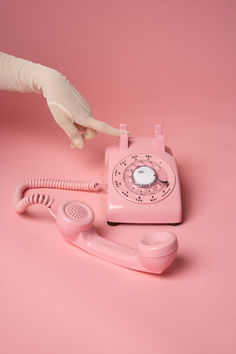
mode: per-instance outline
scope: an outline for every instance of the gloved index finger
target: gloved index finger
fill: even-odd
[[[111,135],[119,137],[121,133],[121,130],[113,127],[101,121],[95,119],[91,117],[90,119],[86,120],[86,122],[84,124],[85,127],[91,128],[97,131],[105,133]],[[128,132],[124,131],[128,134],[130,133]]]

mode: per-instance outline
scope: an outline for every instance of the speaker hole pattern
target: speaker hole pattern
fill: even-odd
[[[82,206],[74,204],[68,204],[65,211],[67,215],[67,216],[76,221],[81,220],[82,220],[88,217],[88,211]]]

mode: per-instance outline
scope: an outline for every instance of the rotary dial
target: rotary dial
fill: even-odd
[[[137,154],[135,155],[130,155],[121,160],[115,167],[113,173],[113,183],[116,190],[125,198],[137,203],[142,203],[146,204],[158,202],[170,194],[174,187],[175,181],[175,176],[173,171],[167,163],[159,158],[151,155],[143,154]]]

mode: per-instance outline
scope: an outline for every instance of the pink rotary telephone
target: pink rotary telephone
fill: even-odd
[[[182,220],[182,215],[180,186],[177,168],[175,161],[169,149],[165,147],[164,138],[161,125],[155,125],[155,138],[141,137],[129,138],[127,134],[123,133],[121,135],[119,144],[106,148],[105,158],[107,177],[107,219],[109,224],[113,225],[117,223],[168,224],[179,224]],[[126,124],[121,124],[120,128],[126,131]]]
[[[107,217],[108,223],[116,224],[121,222],[130,223],[181,223],[181,203],[179,182],[176,164],[172,155],[166,151],[160,125],[155,125],[155,138],[130,138],[122,132],[119,145],[107,148],[105,158],[107,182]],[[137,250],[103,238],[98,235],[93,225],[94,217],[94,212],[87,204],[74,200],[63,203],[59,208],[56,214],[51,209],[54,199],[41,193],[32,194],[24,197],[24,193],[27,189],[38,188],[52,188],[73,190],[96,191],[103,190],[103,184],[92,182],[82,182],[46,179],[30,180],[20,183],[16,190],[14,202],[15,212],[22,213],[32,204],[42,204],[47,206],[49,211],[56,220],[57,225],[66,240],[90,253],[110,262],[132,269],[152,273],[161,274],[173,261],[177,252],[178,244],[176,236],[169,232],[153,232],[141,237]],[[126,129],[126,125],[121,125],[121,129]]]

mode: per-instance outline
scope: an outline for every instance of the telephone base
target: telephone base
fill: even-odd
[[[179,224],[182,220],[182,207],[179,177],[176,162],[169,148],[165,147],[164,136],[160,125],[155,125],[155,137],[130,137],[126,134],[122,132],[119,142],[115,145],[110,146],[106,148],[105,159],[105,180],[107,184],[107,204],[106,219],[109,220],[108,224],[113,226],[120,223],[129,224]],[[121,129],[125,130],[122,124]]]

